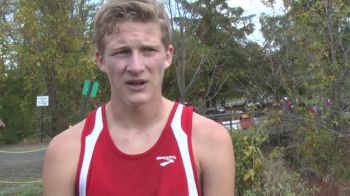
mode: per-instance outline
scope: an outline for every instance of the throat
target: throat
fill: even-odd
[[[173,102],[167,101],[162,102],[158,103],[158,107],[149,104],[147,108],[138,108],[138,110],[130,110],[121,111],[120,108],[112,106],[112,103],[106,105],[106,118],[109,135],[117,149],[123,153],[133,155],[137,154],[141,154],[151,149],[158,141],[161,137],[163,133],[167,129],[166,127],[171,116],[172,111],[175,105]]]

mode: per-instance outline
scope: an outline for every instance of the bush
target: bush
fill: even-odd
[[[256,128],[242,132],[232,132],[232,138],[234,146],[236,162],[236,195],[310,195],[317,190],[313,188],[307,188],[304,182],[298,173],[286,167],[282,158],[284,153],[282,148],[274,148],[267,156],[263,154],[262,147],[263,145],[268,139],[262,127],[256,127]]]
[[[248,135],[247,133],[239,132],[233,132],[232,137],[234,147],[236,164],[236,190],[238,190],[238,193],[242,193],[245,190],[249,189],[255,182],[259,172],[261,172],[262,160],[263,156],[260,148],[266,137],[259,135]]]
[[[263,162],[262,172],[260,172],[259,181],[252,185],[251,189],[245,191],[243,195],[271,195],[269,196],[278,195],[286,195],[290,196],[295,195],[301,196],[305,195],[306,196],[314,194],[318,191],[316,188],[308,188],[303,180],[298,173],[289,169],[284,165],[284,161],[281,159],[271,159],[273,158],[267,159],[265,158]]]

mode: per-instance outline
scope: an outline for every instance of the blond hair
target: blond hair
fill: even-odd
[[[105,35],[110,35],[115,29],[119,25],[124,22],[130,21],[135,22],[145,22],[143,23],[151,22],[158,23],[161,29],[162,35],[161,39],[164,46],[166,50],[171,43],[171,27],[168,16],[165,10],[163,5],[159,3],[155,0],[109,0],[106,4],[102,5],[97,12],[95,17],[94,30],[94,39],[96,43],[97,50],[102,54],[104,53],[105,45],[103,39]]]

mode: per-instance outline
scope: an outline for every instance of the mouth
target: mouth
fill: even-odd
[[[145,86],[147,82],[146,80],[130,80],[126,82],[126,84],[130,89],[135,90],[142,90]]]

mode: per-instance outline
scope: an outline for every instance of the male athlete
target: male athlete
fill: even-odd
[[[171,30],[166,12],[155,0],[110,0],[99,9],[95,18],[95,39],[97,47],[96,57],[99,69],[108,75],[111,85],[111,96],[110,101],[88,115],[86,119],[58,135],[52,140],[47,150],[44,162],[43,175],[43,191],[45,196],[57,195],[61,196],[80,195],[91,195],[102,196],[109,195],[132,196],[194,196],[198,195],[213,196],[232,196],[234,192],[234,158],[232,142],[227,130],[222,126],[204,117],[192,112],[192,108],[169,100],[162,96],[162,83],[164,72],[171,64],[174,50],[171,44]]]

